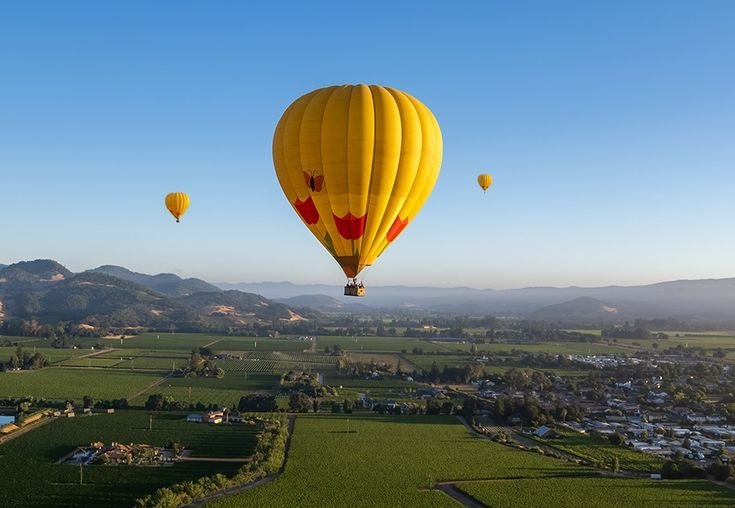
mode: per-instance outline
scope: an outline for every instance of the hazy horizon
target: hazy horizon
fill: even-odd
[[[589,289],[618,286],[622,287],[635,286],[643,286],[668,282],[687,281],[710,280],[735,279],[735,274],[721,277],[696,277],[650,281],[637,284],[626,284],[616,283],[593,285],[585,285],[569,284],[551,285],[531,284],[523,286],[491,287],[481,287],[464,285],[414,284],[402,284],[398,283],[376,284],[371,286],[378,287],[402,286],[407,287],[425,287],[443,289],[457,289],[462,288],[478,290],[504,290],[538,288],[580,288]],[[237,281],[214,279],[194,274],[184,274],[164,269],[156,271],[150,271],[140,270],[129,266],[110,263],[99,263],[93,266],[74,268],[60,260],[47,257],[35,259],[49,259],[58,262],[74,273],[78,273],[104,266],[120,266],[133,272],[149,275],[155,275],[165,273],[172,273],[183,278],[197,278],[215,285],[265,284],[292,284],[301,286],[322,285],[337,287],[341,286],[341,281],[327,280],[298,282],[291,280],[241,280]],[[25,259],[8,262],[0,261],[0,265],[9,265],[23,261],[33,261],[34,259]]]

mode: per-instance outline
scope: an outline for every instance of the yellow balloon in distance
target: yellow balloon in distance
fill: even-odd
[[[493,181],[493,179],[491,175],[487,174],[481,174],[477,177],[477,181],[481,188],[485,191],[492,185]]]
[[[176,218],[176,222],[178,222],[190,205],[190,199],[187,193],[179,192],[173,192],[166,195],[165,202],[166,207],[172,215]]]
[[[421,102],[407,93],[388,87],[361,84],[333,86],[315,90],[297,99],[286,109],[276,127],[273,142],[273,159],[277,177],[287,199],[307,227],[337,261],[348,278],[355,278],[364,267],[372,265],[379,256],[415,217],[431,193],[439,173],[442,159],[442,138],[439,126],[431,111]]]

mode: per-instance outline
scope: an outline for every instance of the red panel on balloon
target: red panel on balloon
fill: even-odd
[[[361,217],[356,217],[349,213],[341,218],[335,215],[334,218],[338,231],[343,238],[349,240],[354,240],[360,238],[364,233],[366,218],[366,214]]]
[[[313,201],[310,195],[305,201],[301,201],[297,199],[294,205],[300,215],[307,224],[311,225],[316,224],[319,220],[319,214]]]

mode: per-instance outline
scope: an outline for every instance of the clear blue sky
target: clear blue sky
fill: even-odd
[[[365,275],[367,284],[421,284],[504,288],[532,285],[636,284],[670,279],[735,276],[735,1],[632,1],[606,2],[282,2],[256,8],[245,2],[55,2],[2,2],[0,14],[0,263],[52,257],[76,271],[104,264],[117,264],[148,273],[165,271],[217,281],[343,282],[342,272],[301,223],[283,197],[271,162],[271,139],[276,122],[291,100],[315,88],[339,83],[374,83],[397,87],[415,95],[433,110],[443,130],[445,156],[439,180],[423,211]],[[163,196],[171,190],[189,191],[193,203],[182,224],[174,224],[163,208]],[[479,171],[492,172],[496,183],[484,196],[475,185]]]

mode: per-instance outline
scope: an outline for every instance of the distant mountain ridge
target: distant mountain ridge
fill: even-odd
[[[258,322],[301,319],[300,315],[293,311],[286,305],[269,300],[259,295],[223,290],[198,279],[182,279],[172,274],[147,275],[133,272],[121,267],[107,266],[75,274],[56,261],[48,260],[36,260],[20,262],[0,268],[0,320],[25,319],[45,323],[68,322],[85,325],[88,329],[118,327],[164,327],[173,324],[194,329],[201,329],[213,326],[243,326]]]
[[[135,272],[119,266],[111,265],[104,265],[87,271],[101,273],[146,286],[165,295],[172,296],[185,296],[200,292],[218,292],[222,290],[218,287],[196,278],[183,279],[175,274],[165,273],[154,275],[149,275]]]
[[[146,275],[118,266],[106,265],[76,274],[54,260],[34,260],[0,266],[0,319],[82,320],[95,318],[100,322],[133,323],[142,326],[160,326],[164,323],[230,323],[234,326],[259,320],[296,319],[311,313],[369,313],[400,310],[421,312],[505,316],[556,322],[601,323],[617,323],[637,319],[674,319],[720,323],[735,323],[735,278],[672,281],[640,286],[574,287],[534,287],[504,290],[482,290],[464,287],[448,288],[391,286],[368,286],[366,298],[343,297],[342,285],[301,285],[288,282],[269,282],[214,285],[197,278],[183,279],[173,274]]]
[[[514,316],[535,319],[560,320],[593,313],[591,307],[583,312],[584,301],[565,306],[546,308],[583,298],[599,300],[594,306],[617,308],[618,312],[599,312],[606,321],[618,322],[640,318],[677,318],[698,320],[727,321],[735,320],[735,278],[720,279],[680,280],[638,286],[576,287],[557,288],[553,287],[534,287],[504,290],[476,289],[464,287],[446,288],[394,286],[368,286],[366,297],[358,300],[360,304],[372,307],[418,309],[429,311]],[[221,287],[251,291],[284,301],[300,295],[317,294],[338,296],[342,294],[341,286],[313,285],[300,285],[287,282],[264,282],[260,283],[217,284]]]

